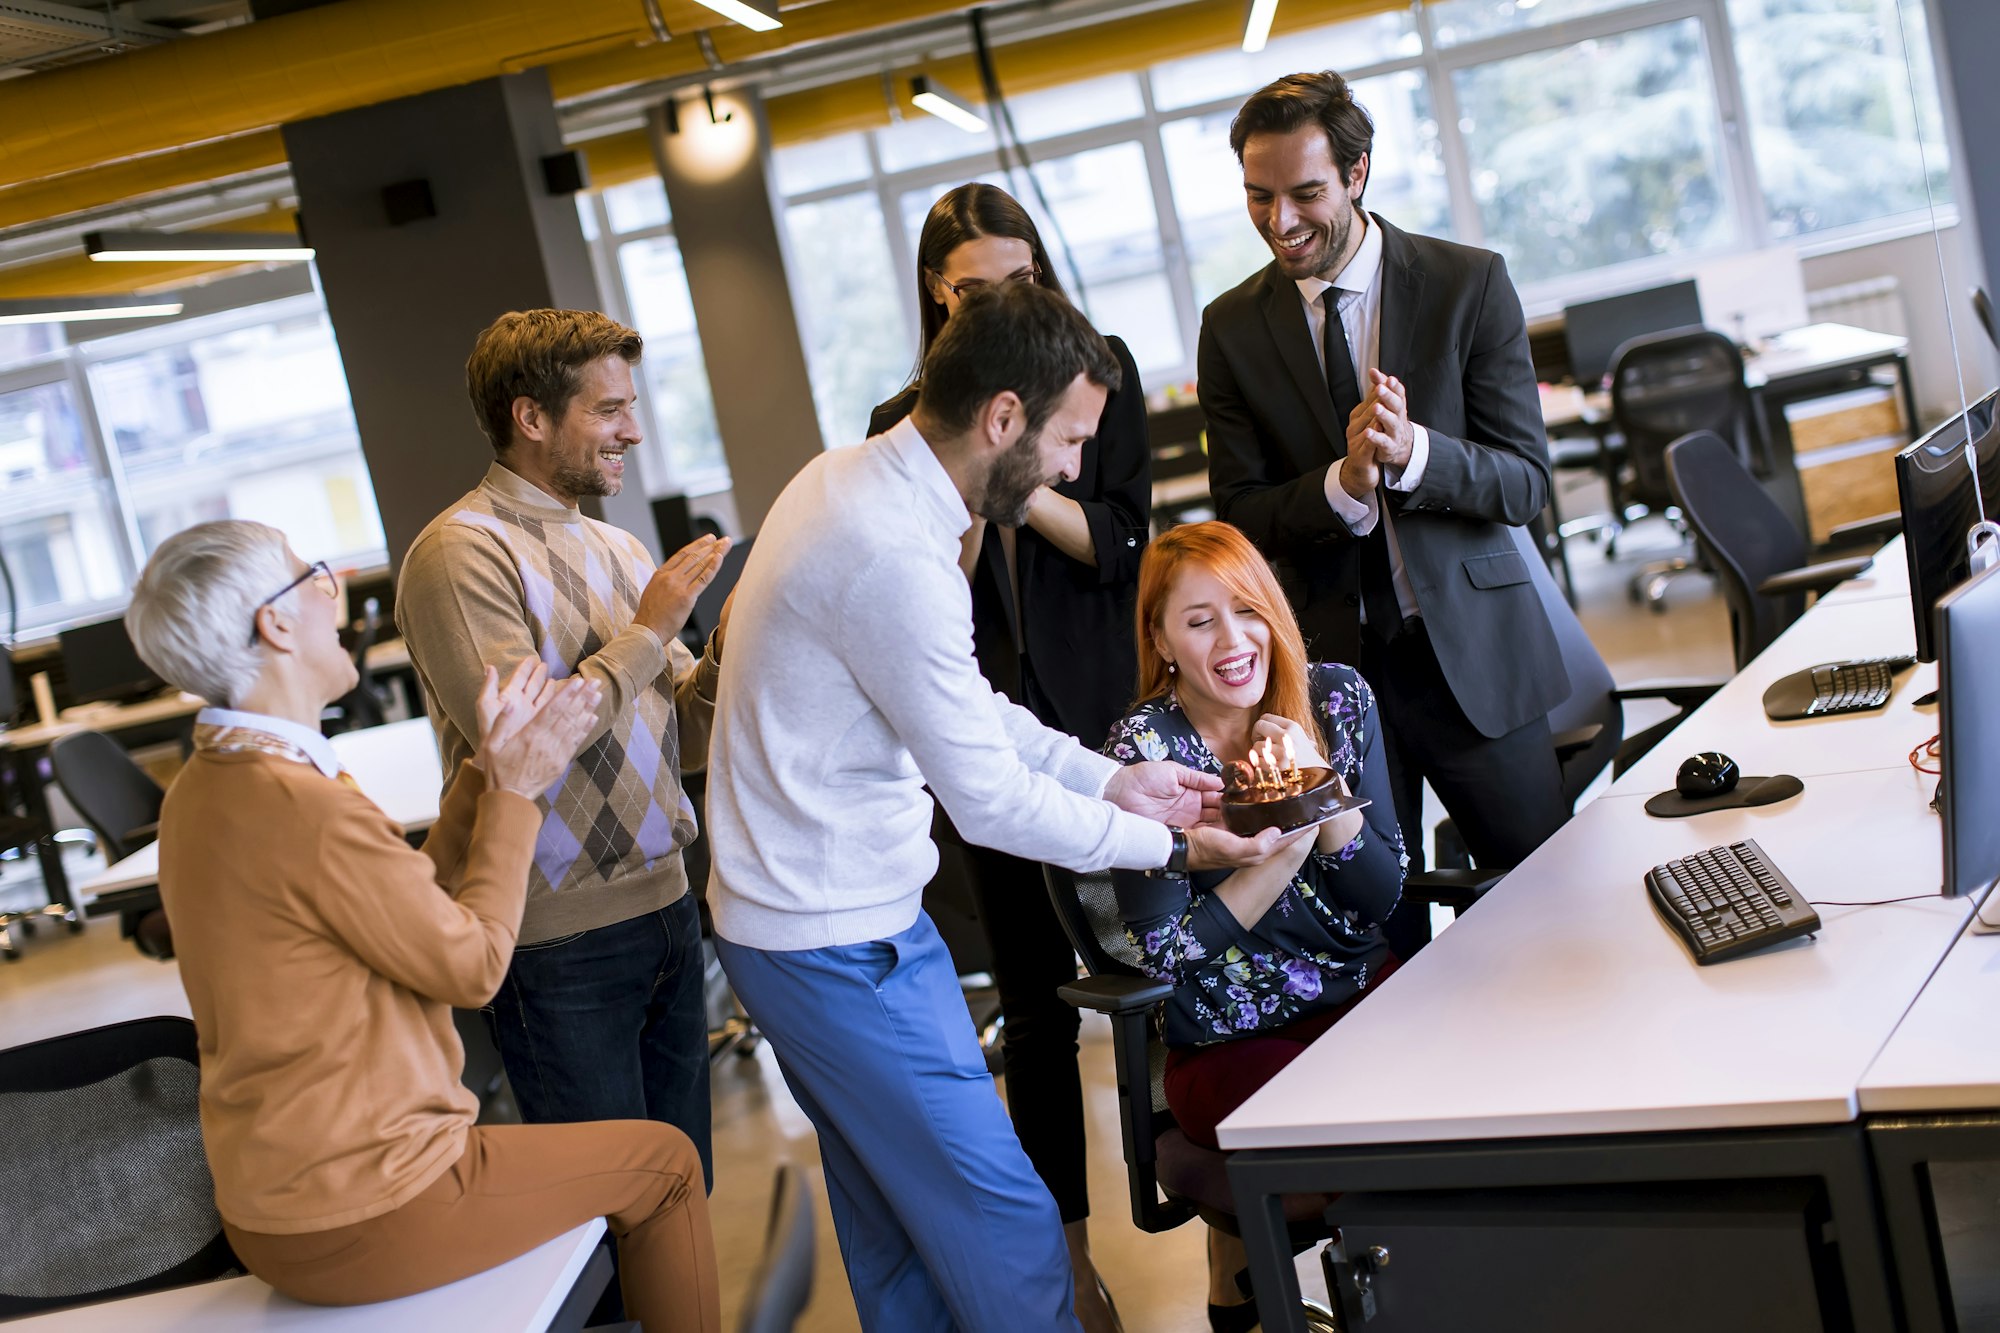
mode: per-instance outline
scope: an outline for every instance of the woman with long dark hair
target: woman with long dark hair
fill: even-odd
[[[988,682],[1043,721],[1096,748],[1123,711],[1136,667],[1129,629],[1139,562],[1147,541],[1151,484],[1143,389],[1132,356],[1119,338],[1107,338],[1123,376],[1106,403],[1094,441],[1084,446],[1078,478],[1037,492],[1021,528],[1003,528],[975,517],[960,560],[972,585],[975,652]],[[1120,1327],[1090,1258],[1082,1090],[1077,1064],[1078,1015],[1055,991],[1077,974],[1075,958],[1049,901],[1039,865],[968,844],[965,851],[977,907],[989,939],[1003,1017],[1002,1066],[1010,1112],[1026,1153],[1059,1206],[1076,1276],[1077,1315],[1089,1333]],[[920,233],[916,276],[924,353],[955,310],[961,297],[984,284],[1029,281],[1061,293],[1061,284],[1032,220],[1018,202],[997,187],[976,182],[956,188],[935,202]],[[868,434],[880,434],[907,415],[918,394],[919,371],[901,393],[873,410]]]

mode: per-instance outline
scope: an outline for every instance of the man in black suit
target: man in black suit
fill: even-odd
[[[1546,712],[1568,693],[1557,642],[1507,526],[1527,524],[1547,503],[1550,470],[1521,306],[1498,254],[1402,232],[1359,207],[1369,174],[1373,124],[1336,73],[1288,75],[1250,97],[1231,126],[1251,218],[1275,256],[1271,265],[1214,301],[1204,313],[1198,353],[1199,394],[1209,425],[1210,481],[1221,517],[1246,532],[1278,566],[1315,659],[1354,662],[1379,697],[1399,821],[1420,859],[1422,782],[1430,781],[1482,867],[1515,865],[1567,818]],[[1414,911],[1391,938],[1405,954],[1429,933]]]

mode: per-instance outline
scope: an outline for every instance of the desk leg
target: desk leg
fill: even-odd
[[[1270,1163],[1236,1153],[1227,1165],[1232,1191],[1238,1207],[1237,1218],[1259,1311],[1260,1326],[1267,1333],[1307,1333],[1300,1289],[1283,1208],[1283,1192],[1297,1190],[1296,1177],[1283,1162]]]

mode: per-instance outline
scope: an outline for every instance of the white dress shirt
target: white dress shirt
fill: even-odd
[[[195,724],[262,731],[298,747],[327,778],[336,778],[343,767],[331,742],[318,729],[305,727],[293,721],[263,714],[207,706],[196,715]]]
[[[1337,301],[1357,384],[1366,400],[1369,371],[1379,366],[1384,235],[1363,210],[1356,210],[1355,219],[1365,227],[1360,248],[1332,283],[1314,276],[1296,281],[1305,310],[1314,350],[1324,376],[1326,302]],[[1356,536],[1367,536],[1379,520],[1385,528],[1392,585],[1405,620],[1421,613],[1408,577],[1392,517],[1375,492],[1360,500],[1350,495],[1340,486],[1338,465],[1326,473],[1325,490],[1329,505]],[[1428,462],[1428,431],[1422,424],[1412,423],[1413,442],[1409,459],[1402,469],[1383,467],[1386,488],[1407,494],[1420,484]],[[1338,292],[1355,292],[1356,297],[1338,303]],[[1344,435],[1348,422],[1340,421],[1337,425]]]

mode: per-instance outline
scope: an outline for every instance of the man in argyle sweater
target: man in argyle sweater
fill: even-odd
[[[698,910],[683,868],[682,850],[695,834],[695,818],[679,776],[705,764],[720,646],[714,639],[699,662],[676,640],[696,598],[712,579],[729,542],[704,537],[657,567],[633,535],[579,513],[578,499],[618,493],[629,450],[640,442],[633,371],[641,356],[640,335],[595,312],[539,310],[505,314],[480,335],[467,365],[468,393],[498,459],[476,487],[432,522],[411,546],[400,575],[395,615],[427,698],[447,773],[474,752],[475,702],[485,666],[538,655],[555,675],[585,674],[603,686],[598,723],[561,780],[546,793],[518,947],[502,988],[487,1013],[522,1115],[530,1123],[647,1118],[676,1125],[695,1142],[712,1186],[708,1066]]]

